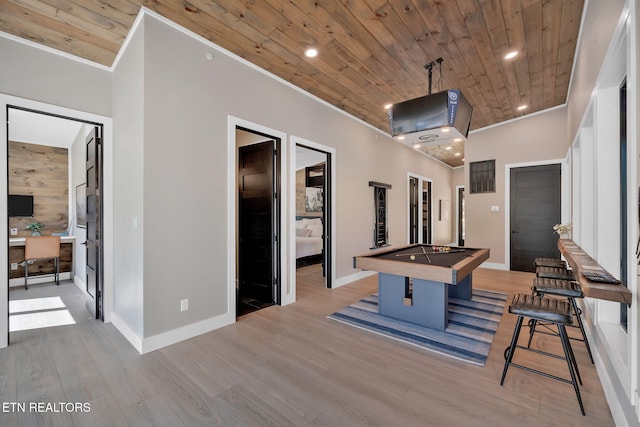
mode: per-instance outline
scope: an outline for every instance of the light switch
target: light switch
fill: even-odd
[[[498,212],[500,210],[498,205],[492,205],[491,207],[491,211],[494,212]]]

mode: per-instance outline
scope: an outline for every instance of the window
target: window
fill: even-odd
[[[391,185],[371,181],[369,184],[373,188],[375,220],[374,227],[373,245],[372,249],[388,245],[387,214],[387,189],[391,189]]]
[[[478,193],[495,192],[495,160],[485,160],[487,161],[471,162],[470,165],[470,193],[473,194]]]

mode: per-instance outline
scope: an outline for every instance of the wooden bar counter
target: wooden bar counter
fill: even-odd
[[[632,301],[632,294],[626,287],[621,284],[615,284],[603,283],[589,280],[580,274],[583,271],[607,271],[601,266],[581,248],[570,239],[558,239],[558,247],[561,253],[567,261],[569,265],[574,272],[576,279],[580,284],[586,297],[594,298],[624,303],[631,307]]]

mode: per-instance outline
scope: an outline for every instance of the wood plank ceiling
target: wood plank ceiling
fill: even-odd
[[[461,89],[474,108],[471,129],[476,129],[562,104],[566,99],[584,0],[223,0],[3,0],[0,4],[0,30],[110,67],[142,5],[154,11],[385,132],[390,132],[384,105],[423,96],[428,91],[426,64],[440,57],[444,59],[441,76],[435,67],[433,92],[446,89]],[[463,165],[463,142],[450,149],[434,146],[428,154],[452,166]],[[310,47],[318,48],[319,56],[307,59],[303,52]],[[503,58],[511,50],[519,54],[509,61]]]

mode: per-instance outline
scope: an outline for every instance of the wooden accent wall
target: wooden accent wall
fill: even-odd
[[[68,227],[69,217],[68,195],[69,189],[68,152],[66,148],[53,147],[10,141],[8,148],[9,165],[8,190],[9,194],[34,195],[34,217],[15,217],[9,218],[9,227],[18,229],[18,237],[31,235],[31,231],[24,228],[28,223],[39,221],[45,225],[41,230],[43,235],[49,235],[54,232],[64,232]]]

